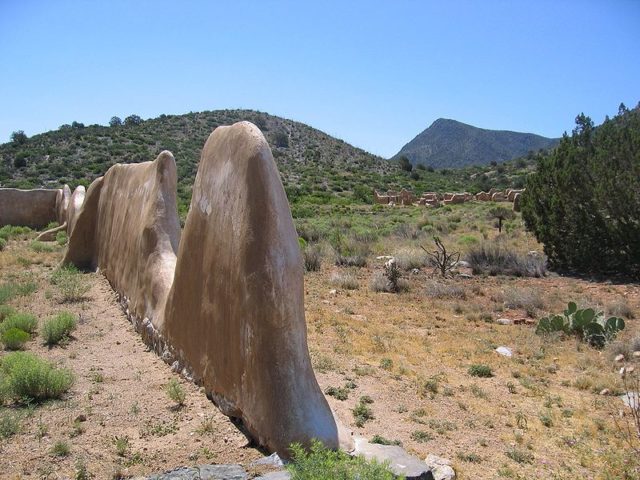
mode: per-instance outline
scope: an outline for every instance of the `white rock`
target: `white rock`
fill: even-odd
[[[640,358],[640,351],[634,351],[633,353],[633,357],[636,358]]]
[[[331,289],[329,292],[330,295],[335,295],[337,294],[337,290],[335,289]]]
[[[640,406],[640,392],[631,392],[631,391],[624,394],[620,396],[620,397],[626,406],[633,409],[638,409]]]
[[[500,318],[496,320],[496,323],[502,325],[509,325],[513,324],[513,320],[512,320],[508,318]]]
[[[616,362],[620,362],[624,361],[625,358],[623,354],[620,354],[616,356],[614,360]]]
[[[432,454],[430,454],[426,457],[425,462],[430,469],[434,480],[452,480],[456,478],[455,472],[451,466],[451,462],[448,460],[437,456]]]
[[[495,351],[499,354],[510,358],[511,357],[513,356],[513,353],[511,349],[507,347],[503,346],[502,346],[495,348]]]

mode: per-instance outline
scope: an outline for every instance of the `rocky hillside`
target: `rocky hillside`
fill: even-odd
[[[373,187],[384,190],[406,188],[415,192],[432,191],[472,191],[487,190],[493,186],[500,188],[521,186],[534,163],[532,158],[499,165],[436,170],[421,166],[410,171],[400,168],[397,162],[389,162],[304,124],[264,113],[250,110],[219,110],[179,115],[166,115],[143,121],[137,118],[132,122],[112,126],[90,125],[74,122],[70,125],[62,125],[59,129],[30,137],[14,134],[11,142],[0,145],[0,187],[34,188],[39,187],[57,187],[67,182],[72,188],[80,184],[88,186],[92,180],[101,175],[113,164],[140,162],[154,159],[160,151],[167,149],[174,154],[178,167],[179,209],[183,217],[187,210],[201,149],[212,130],[218,126],[249,119],[263,131],[270,145],[291,204],[340,204],[371,201]],[[303,210],[294,208],[294,216]]]
[[[96,125],[86,126],[76,122],[72,125],[64,125],[56,130],[0,145],[0,185],[27,188],[39,186],[56,186],[66,182],[72,184],[88,184],[112,165],[119,162],[129,163],[151,160],[161,151],[167,149],[173,153],[178,164],[180,197],[183,202],[189,198],[201,150],[209,134],[219,125],[227,125],[247,119],[260,127],[270,144],[286,189],[307,192],[326,189],[329,184],[346,190],[353,186],[350,180],[354,175],[378,177],[398,171],[397,166],[301,123],[250,110],[221,110],[179,115],[165,115],[135,124],[108,127]]]
[[[482,129],[453,120],[440,118],[429,127],[404,146],[395,157],[406,156],[413,165],[421,164],[436,168],[458,168],[473,165],[487,165],[493,162],[500,163],[527,155],[531,151],[536,152],[541,149],[549,149],[557,144],[558,139],[551,139],[534,134]]]

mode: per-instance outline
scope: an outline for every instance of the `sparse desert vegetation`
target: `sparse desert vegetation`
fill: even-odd
[[[540,470],[564,479],[586,476],[607,479],[605,465],[617,476],[630,475],[639,467],[629,455],[622,424],[617,425],[610,413],[621,408],[625,385],[614,357],[623,352],[630,365],[638,364],[632,350],[640,347],[637,321],[640,291],[636,284],[599,282],[553,274],[528,276],[509,271],[473,273],[473,268],[462,263],[443,279],[420,246],[432,245],[435,229],[444,244],[460,250],[462,259],[482,242],[459,241],[484,230],[487,242],[524,257],[541,249],[516,216],[508,234],[493,229],[487,217],[488,205],[470,203],[431,210],[351,205],[338,214],[332,206],[325,206],[317,216],[296,220],[299,231],[306,231],[309,239],[301,248],[314,252],[313,266],[305,272],[306,310],[310,350],[316,375],[332,407],[346,425],[372,440],[397,442],[420,458],[432,453],[451,458],[460,475],[486,478],[486,472],[497,472],[500,478],[527,477]],[[55,242],[53,251],[34,251],[30,245],[36,231],[12,237],[0,255],[2,276],[1,329],[19,328],[29,336],[19,352],[3,352],[1,426],[9,453],[16,437],[29,442],[71,475],[77,470],[94,475],[110,475],[115,468],[132,473],[199,461],[244,461],[261,455],[256,451],[244,452],[219,441],[222,432],[240,444],[242,436],[192,384],[183,384],[153,353],[148,353],[113,299],[113,294],[100,276],[56,267],[64,247]],[[563,311],[571,299],[581,306],[625,318],[626,327],[600,351],[570,335],[535,334],[539,319]],[[7,372],[16,370],[15,354],[32,369],[42,369],[51,383],[24,384],[8,378]],[[144,452],[144,442],[169,439],[184,445],[170,454]],[[340,229],[340,242],[365,261],[336,262],[334,229]],[[146,375],[138,364],[140,358],[153,365],[149,400],[137,398]],[[498,346],[507,346],[514,354],[510,359],[495,353]],[[21,403],[23,398],[39,399],[32,413]],[[195,436],[207,442],[195,445],[189,432],[212,432]],[[109,445],[109,455],[98,461],[101,445]],[[122,432],[107,417],[128,423]],[[377,275],[382,288],[365,288]],[[392,281],[407,285],[393,294]],[[17,454],[15,468],[28,459]],[[63,398],[59,407],[45,398]],[[514,322],[505,326],[497,322],[504,317]],[[34,460],[33,469],[47,469]]]

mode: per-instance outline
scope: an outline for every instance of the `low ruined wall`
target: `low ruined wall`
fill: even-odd
[[[57,202],[58,195],[62,194],[58,189],[44,189],[24,190],[8,188],[2,188],[0,191],[0,227],[5,225],[26,226],[33,228],[41,228],[52,222],[58,221]]]

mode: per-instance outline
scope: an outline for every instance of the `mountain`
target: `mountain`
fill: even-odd
[[[415,165],[420,164],[436,168],[457,168],[473,165],[487,165],[494,161],[498,163],[524,156],[533,151],[552,148],[558,143],[559,139],[552,139],[533,134],[505,131],[482,129],[453,120],[440,118],[429,127],[404,146],[394,158],[405,156]]]

